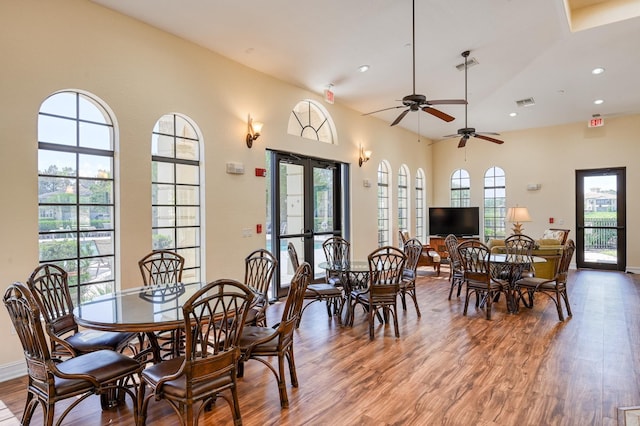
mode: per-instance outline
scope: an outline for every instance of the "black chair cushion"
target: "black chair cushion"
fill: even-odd
[[[338,297],[342,295],[342,291],[338,288],[333,285],[324,283],[320,283],[316,284],[309,284],[305,293],[304,297],[305,299],[318,297],[316,296],[320,295],[326,297]]]
[[[65,339],[71,346],[81,353],[86,353],[95,351],[97,349],[105,349],[116,350],[122,343],[132,339],[135,335],[135,333],[125,332],[112,332],[92,330],[84,330],[70,336]]]
[[[135,360],[118,352],[110,350],[99,350],[68,359],[56,365],[59,370],[66,374],[87,374],[93,376],[100,383],[105,383],[119,377],[134,373],[140,368],[140,364]],[[56,377],[55,382],[56,392],[58,396],[90,389],[93,385],[85,380],[67,379]]]
[[[269,339],[269,340],[254,347],[254,351],[276,352],[278,349],[278,333],[277,329],[265,327],[245,326],[242,331],[239,341],[239,345],[242,349],[252,345],[254,342]]]
[[[144,379],[154,387],[156,387],[159,381],[165,377],[176,373],[180,368],[184,360],[184,356],[173,358],[145,368],[142,373]],[[202,395],[209,395],[217,389],[223,388],[232,384],[231,374],[227,373],[216,377],[212,377],[208,380],[202,380],[193,383],[192,392],[195,397]],[[161,391],[168,396],[176,398],[186,398],[186,390],[187,378],[186,374],[183,374],[176,379],[168,381],[163,384]],[[228,352],[226,356],[233,357],[233,352]]]

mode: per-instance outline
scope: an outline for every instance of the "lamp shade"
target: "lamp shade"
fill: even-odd
[[[506,217],[506,221],[513,223],[531,222],[532,221],[528,211],[526,207],[512,207],[508,209]]]

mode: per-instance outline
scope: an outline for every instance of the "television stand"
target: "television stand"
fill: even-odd
[[[439,254],[441,258],[442,263],[448,263],[449,254],[446,247],[445,242],[446,236],[429,236],[429,246]],[[459,242],[470,240],[479,240],[479,236],[465,236],[461,237],[457,237]]]

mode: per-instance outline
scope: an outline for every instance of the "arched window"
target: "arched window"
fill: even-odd
[[[397,197],[398,209],[398,229],[403,232],[409,232],[409,219],[408,215],[409,209],[409,171],[407,166],[403,164],[399,169],[398,176],[398,193]]]
[[[424,213],[425,209],[425,192],[424,188],[425,178],[423,169],[418,169],[415,178],[415,215],[416,219],[415,236],[421,241],[426,241],[425,228],[425,217]]]
[[[323,106],[311,100],[304,100],[297,103],[290,115],[288,125],[288,134],[300,136],[304,138],[332,144],[336,143],[335,133],[333,123],[330,116]]]
[[[42,103],[38,116],[38,148],[39,262],[54,263],[68,271],[71,294],[76,305],[100,295],[115,291],[116,262],[115,249],[115,214],[116,204],[114,174],[115,129],[112,117],[105,103],[92,95],[75,91],[61,91],[50,96]]]
[[[378,243],[380,247],[389,245],[390,239],[390,225],[389,221],[390,215],[390,204],[389,206],[390,196],[389,191],[390,183],[389,165],[383,160],[378,167]]]
[[[484,178],[484,230],[485,242],[492,238],[498,238],[502,239],[506,237],[505,227],[506,205],[506,183],[504,170],[498,167],[491,167],[486,172]]]
[[[201,281],[201,233],[200,146],[198,131],[188,118],[175,114],[166,114],[157,121],[153,129],[151,149],[152,161],[152,249],[166,249],[174,251],[185,257],[185,265],[182,279],[184,283]]]
[[[470,207],[470,180],[469,173],[463,169],[456,169],[451,176],[451,207]]]

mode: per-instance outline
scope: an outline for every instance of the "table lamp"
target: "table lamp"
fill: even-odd
[[[528,211],[526,207],[521,207],[517,206],[509,208],[508,209],[506,217],[506,221],[513,223],[513,229],[512,227],[513,234],[522,234],[522,222],[530,222],[532,221]]]

